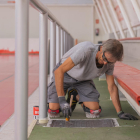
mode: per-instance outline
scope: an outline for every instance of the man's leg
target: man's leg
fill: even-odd
[[[59,117],[60,117],[60,109],[58,108],[60,108],[57,94],[55,86],[55,82],[54,81],[50,83],[48,87],[48,117],[52,118]]]
[[[94,84],[93,81],[83,81],[83,82],[81,81],[74,85],[77,91],[78,91],[79,97],[79,104],[80,102],[82,106],[87,118],[98,118],[101,111],[101,107],[99,105],[99,97],[100,95],[96,89]]]

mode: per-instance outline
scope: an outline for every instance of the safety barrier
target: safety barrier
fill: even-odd
[[[39,107],[39,123],[43,123],[47,122],[47,91],[48,77],[48,54],[49,50],[48,45],[48,20],[52,21],[51,22],[50,29],[50,78],[52,77],[52,73],[51,72],[56,64],[64,53],[70,49],[74,44],[74,41],[72,37],[68,32],[61,24],[51,13],[39,0],[30,0],[30,5],[39,11],[40,15],[39,16],[39,22],[40,20],[39,27],[39,87],[40,97],[39,102],[40,100]],[[28,21],[29,19],[29,0],[17,0],[15,4],[16,10],[16,26],[15,24],[16,30],[16,37],[15,58],[15,92],[15,140],[27,140],[27,136],[28,106],[28,49],[29,29],[28,31],[29,25]]]
[[[114,73],[113,73],[119,90],[122,92],[130,103],[140,116],[140,85],[139,87],[140,79],[140,70],[137,69],[128,65],[124,64],[120,62],[118,62],[115,64]]]

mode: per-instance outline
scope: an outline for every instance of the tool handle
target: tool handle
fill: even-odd
[[[73,99],[73,95],[71,95],[70,102],[70,107],[71,107]]]
[[[71,107],[73,99],[73,95],[71,95],[70,102],[70,107]],[[69,118],[64,119],[67,121],[71,120],[70,119],[70,116]]]

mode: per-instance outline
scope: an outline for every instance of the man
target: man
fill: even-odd
[[[98,118],[100,114],[101,110],[99,103],[99,97],[100,95],[97,90],[93,82],[93,79],[100,76],[105,73],[109,91],[113,104],[120,119],[137,120],[137,118],[129,114],[123,112],[120,104],[117,87],[114,82],[113,72],[114,68],[115,61],[121,61],[123,56],[123,47],[121,43],[117,40],[113,39],[109,39],[101,45],[96,45],[88,41],[80,43],[72,48],[64,55],[60,61],[56,66],[54,70],[54,74],[48,87],[48,100],[49,106],[48,113],[50,117],[60,117],[59,113],[61,109],[64,116],[67,117],[71,116],[71,110],[73,111],[76,105],[77,101],[81,104],[85,113],[87,118]],[[71,94],[74,96],[72,107],[70,107],[69,103]],[[65,99],[65,95],[68,90],[68,100]]]

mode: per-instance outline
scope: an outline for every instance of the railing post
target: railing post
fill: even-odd
[[[64,50],[64,32],[62,28],[61,29],[61,59],[62,57],[64,53],[63,54]]]
[[[69,39],[70,35],[68,33],[67,36],[67,47],[68,45],[67,49],[68,47],[67,51],[69,51],[70,47]]]
[[[69,35],[69,49],[71,49],[71,35]]]
[[[67,32],[67,52],[69,49],[69,34]]]
[[[39,123],[46,123],[47,121],[47,93],[48,77],[48,15],[47,13],[46,14],[42,14],[38,15],[40,16],[40,21],[39,19],[40,23],[39,26],[40,30],[39,37],[40,42],[39,49],[39,96],[40,94],[39,99]]]
[[[67,32],[65,30],[65,54],[67,51]]]
[[[61,58],[61,27],[59,25],[59,62]]]
[[[66,31],[63,32],[64,36],[64,44],[63,48],[64,46],[63,51],[63,56],[65,53],[65,45],[66,47],[65,43],[66,43],[65,37],[66,39],[65,32]]]
[[[16,3],[16,8],[15,12],[16,16],[16,24],[15,26],[16,30],[16,34],[15,57],[15,140],[27,140],[28,116],[28,43],[29,29],[28,31],[29,25],[29,0],[17,0]]]
[[[71,49],[71,35],[69,35],[69,49]]]
[[[56,26],[56,64],[59,62],[60,58],[60,27],[58,26]]]
[[[72,37],[70,35],[70,48],[72,48]]]
[[[52,73],[54,68],[56,64],[56,22],[50,22],[50,82],[53,75],[53,73]]]

